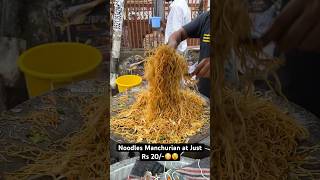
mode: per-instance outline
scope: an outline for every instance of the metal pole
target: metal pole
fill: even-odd
[[[113,41],[112,45],[111,62],[111,71],[109,71],[113,74],[116,74],[117,72],[117,68],[119,60],[120,54],[121,41],[122,31],[123,22],[124,8],[124,0],[115,0],[114,6],[113,25],[113,35],[112,39]]]
[[[202,14],[204,11],[204,0],[200,0],[199,4],[199,8],[198,15]],[[210,2],[209,1],[209,3],[210,3]]]
[[[164,4],[163,0],[157,0],[157,12],[158,10],[157,14],[158,12],[157,16],[161,17],[163,21],[164,19]]]

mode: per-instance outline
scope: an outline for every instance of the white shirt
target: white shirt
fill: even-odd
[[[187,2],[187,0],[175,0],[171,3],[170,7],[170,11],[167,18],[167,21],[165,33],[165,43],[167,43],[171,34],[176,31],[180,29],[183,26],[191,21],[191,12]],[[183,40],[179,45],[177,49],[178,51],[183,52],[187,49],[187,40]]]

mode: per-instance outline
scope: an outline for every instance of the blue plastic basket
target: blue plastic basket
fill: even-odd
[[[150,17],[149,22],[149,24],[153,25],[152,26],[152,28],[160,28],[161,17]]]

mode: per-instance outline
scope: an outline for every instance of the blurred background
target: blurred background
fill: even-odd
[[[17,63],[18,57],[24,52],[33,47],[53,42],[78,42],[90,45],[95,47],[101,51],[103,56],[103,62],[98,67],[103,69],[107,67],[107,61],[109,56],[108,51],[109,40],[110,34],[107,27],[109,27],[108,15],[109,3],[103,0],[31,0],[0,0],[0,112],[13,107],[29,98],[24,78],[24,74],[20,72]],[[98,76],[104,77],[103,73]]]

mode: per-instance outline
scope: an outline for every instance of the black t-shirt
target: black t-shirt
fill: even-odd
[[[210,12],[204,12],[191,22],[187,24],[183,27],[187,33],[188,37],[191,38],[200,38],[200,50],[199,61],[201,61],[205,58],[210,57]],[[210,79],[206,78],[200,78],[198,86],[200,93],[206,96],[206,97],[210,97]]]
[[[209,12],[205,12],[200,15],[195,19],[189,23],[184,26],[183,27],[187,33],[188,37],[191,38],[200,38],[200,54],[199,61],[203,60],[205,58],[210,57],[210,12],[208,11]]]

